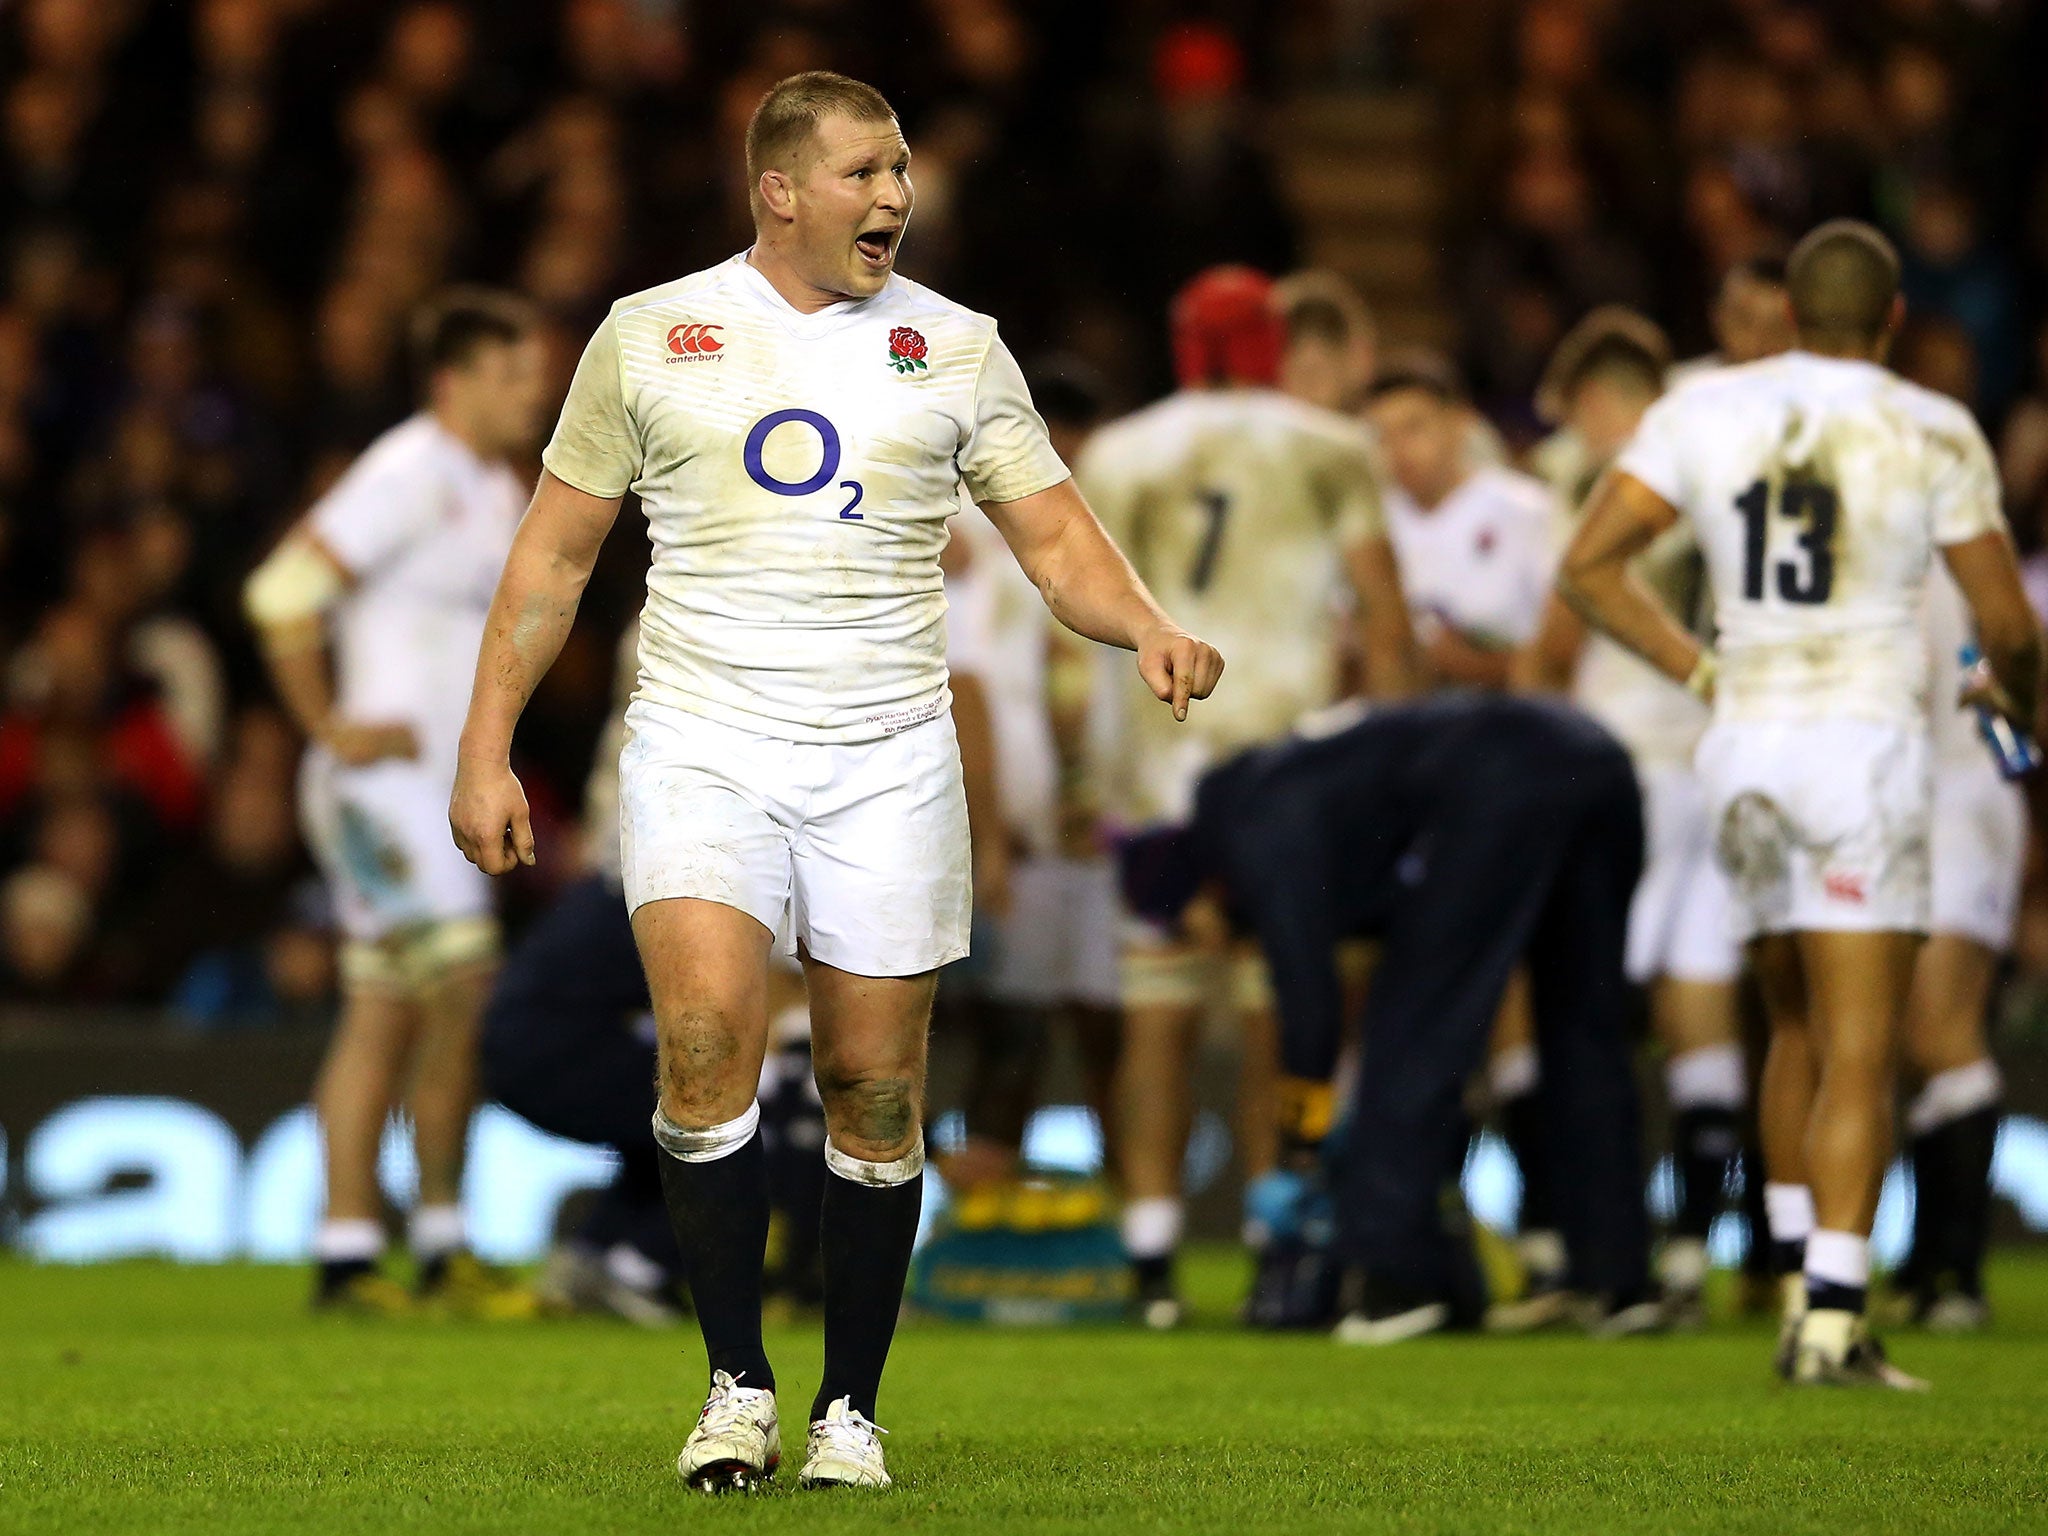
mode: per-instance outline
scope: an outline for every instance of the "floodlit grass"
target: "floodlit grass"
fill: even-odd
[[[1317,1338],[1249,1336],[1226,1326],[1239,1266],[1217,1255],[1194,1274],[1205,1323],[1174,1337],[1101,1330],[1003,1333],[912,1323],[901,1334],[880,1409],[897,1488],[887,1495],[797,1492],[793,1472],[820,1349],[814,1327],[774,1330],[791,1458],[775,1491],[713,1502],[677,1484],[671,1461],[702,1399],[702,1368],[694,1333],[652,1336],[594,1322],[512,1327],[345,1323],[305,1315],[302,1274],[266,1268],[188,1269],[139,1264],[67,1271],[0,1262],[0,1531],[49,1533],[600,1532],[1179,1531],[1230,1533],[1328,1531],[1927,1533],[2048,1530],[2048,1259],[2008,1258],[1995,1272],[1996,1332],[1962,1341],[1896,1334],[1894,1355],[1936,1382],[1931,1396],[1786,1392],[1768,1375],[1769,1329],[1734,1324],[1701,1336],[1634,1341],[1443,1339],[1359,1352]]]

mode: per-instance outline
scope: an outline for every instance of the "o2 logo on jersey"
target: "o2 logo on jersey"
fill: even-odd
[[[723,325],[694,322],[685,322],[672,327],[667,334],[666,345],[672,356],[664,361],[718,361],[726,345],[721,338]]]
[[[832,482],[842,461],[841,440],[831,420],[816,412],[800,408],[786,408],[762,417],[749,431],[743,448],[743,462],[750,479],[763,489],[777,495],[794,497],[812,495]],[[821,447],[818,467],[807,479],[782,480],[765,466],[764,453],[769,436],[779,428],[794,425],[808,427],[816,433]],[[855,509],[864,497],[864,487],[851,479],[839,482],[839,488],[851,492],[851,497],[839,511],[840,520],[865,520]]]

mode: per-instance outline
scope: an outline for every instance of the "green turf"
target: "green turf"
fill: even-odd
[[[272,1269],[181,1270],[147,1264],[60,1271],[0,1262],[0,1531],[45,1533],[599,1532],[1146,1531],[1824,1532],[1828,1533],[2048,1530],[2048,1259],[2006,1260],[1995,1275],[2000,1325],[1979,1340],[1895,1337],[1895,1356],[1937,1383],[1930,1397],[1788,1392],[1771,1384],[1761,1326],[1647,1341],[1441,1339],[1376,1351],[1343,1350],[1320,1338],[1249,1336],[1223,1327],[1237,1266],[1218,1257],[1195,1275],[1210,1324],[1173,1337],[1109,1331],[1003,1333],[914,1324],[901,1335],[881,1407],[897,1487],[890,1495],[771,1493],[713,1501],[683,1491],[671,1463],[702,1394],[694,1335],[651,1336],[593,1322],[529,1327],[352,1324],[305,1317],[300,1274]],[[817,1375],[817,1333],[798,1326],[773,1334],[788,1418],[800,1420]]]

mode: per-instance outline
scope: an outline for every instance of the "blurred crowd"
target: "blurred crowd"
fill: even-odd
[[[1451,202],[1443,271],[1476,396],[1513,446],[1537,436],[1531,400],[1544,360],[1565,329],[1596,303],[1636,302],[1702,350],[1709,297],[1723,271],[1828,213],[1871,215],[1902,243],[1915,319],[1899,351],[1904,371],[1970,402],[1999,434],[2016,528],[2032,550],[2048,507],[2047,100],[2022,61],[2048,10],[2021,0],[1707,0],[1655,7],[1618,0],[1495,0],[1438,8],[1385,0],[1300,0],[1291,6],[1123,0],[19,0],[0,12],[0,999],[163,1005],[203,1025],[267,1021],[323,1007],[333,982],[328,920],[294,828],[295,740],[265,693],[236,598],[246,571],[350,458],[410,408],[405,319],[450,279],[505,283],[541,305],[561,379],[612,297],[729,256],[749,240],[740,135],[764,87],[795,70],[829,65],[875,81],[900,108],[916,154],[917,218],[903,270],[1000,319],[1020,357],[1080,356],[1131,406],[1167,387],[1164,300],[1189,274],[1223,259],[1286,272],[1303,246],[1280,189],[1271,105],[1290,91],[1366,82],[1427,87],[1440,100]],[[611,639],[634,601],[643,551],[615,538],[577,637],[530,712],[520,758],[543,830],[567,827],[607,697]],[[2027,952],[2048,972],[2048,917]]]

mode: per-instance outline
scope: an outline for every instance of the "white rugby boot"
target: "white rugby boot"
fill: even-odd
[[[745,1388],[727,1372],[717,1371],[703,1410],[677,1460],[678,1475],[691,1487],[707,1493],[749,1489],[773,1476],[780,1462],[780,1435],[773,1390]]]
[[[829,1404],[825,1417],[810,1423],[806,1456],[799,1478],[801,1487],[851,1487],[888,1488],[892,1483],[886,1470],[880,1436],[888,1433],[851,1408],[849,1397],[842,1397]]]
[[[1893,1366],[1862,1318],[1844,1311],[1810,1310],[1800,1322],[1790,1382],[1796,1386],[1866,1386],[1897,1391],[1926,1392],[1930,1384]]]

